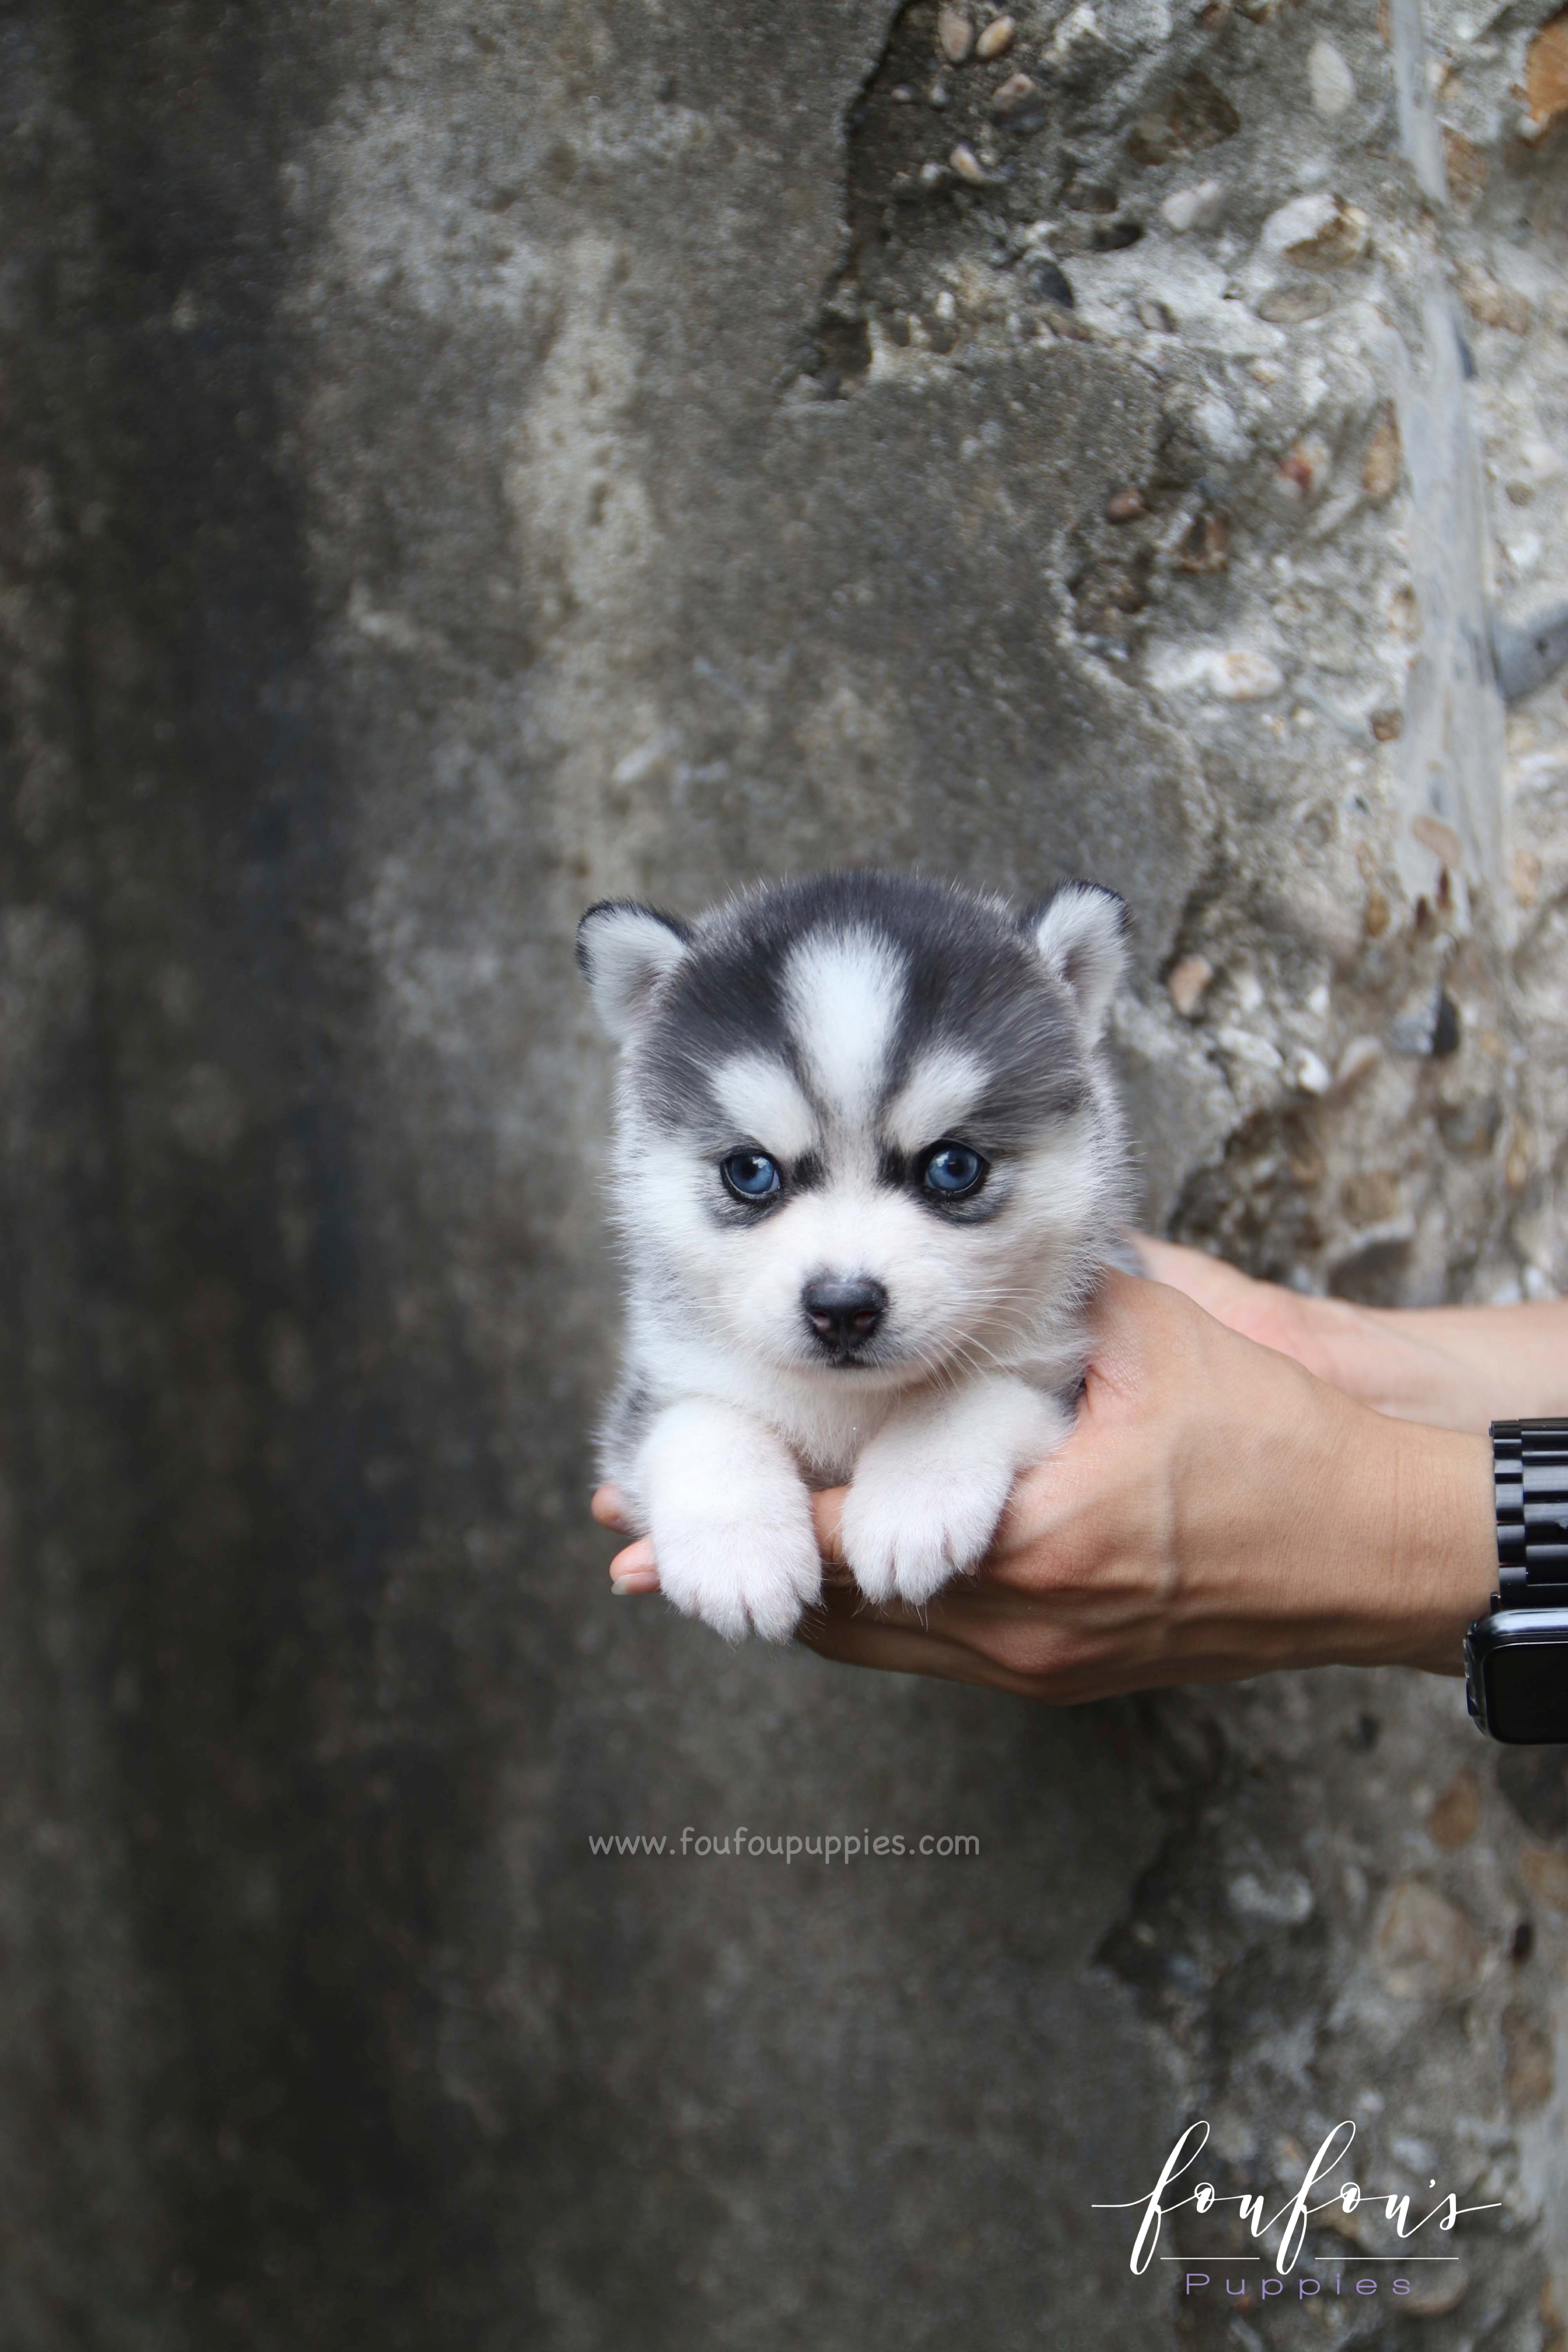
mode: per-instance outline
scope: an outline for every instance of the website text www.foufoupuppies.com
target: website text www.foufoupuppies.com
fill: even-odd
[[[755,1831],[742,1824],[713,1834],[687,1825],[678,1833],[607,1833],[588,1835],[589,1853],[597,1857],[640,1857],[684,1860],[731,1859],[771,1860],[789,1864],[801,1861],[837,1866],[862,1860],[976,1858],[980,1853],[980,1838],[975,1834],[928,1832],[920,1833],[857,1832],[804,1833]]]

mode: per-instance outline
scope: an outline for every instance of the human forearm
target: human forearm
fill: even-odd
[[[1568,1414],[1568,1302],[1555,1301],[1507,1306],[1366,1310],[1394,1338],[1443,1357],[1446,1366],[1445,1394],[1468,1415],[1463,1425],[1482,1429],[1489,1420]]]
[[[1381,1309],[1299,1294],[1253,1278],[1202,1252],[1141,1236],[1138,1246],[1155,1278],[1183,1291],[1228,1328],[1292,1358],[1331,1385],[1384,1413],[1443,1427],[1484,1433],[1489,1420],[1568,1412],[1568,1304],[1557,1302],[1500,1307]]]

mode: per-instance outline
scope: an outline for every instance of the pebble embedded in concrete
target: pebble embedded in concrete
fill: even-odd
[[[1463,846],[1458,832],[1444,820],[1428,813],[1419,813],[1410,820],[1411,835],[1436,856],[1442,865],[1456,872],[1463,864]]]
[[[1457,1905],[1420,1881],[1405,1878],[1391,1888],[1382,1906],[1373,1946],[1376,1967],[1387,1989],[1398,1998],[1436,2000],[1449,1999],[1472,1986],[1479,1976],[1481,1956],[1479,1942],[1469,1918]]]
[[[1057,26],[1051,37],[1051,55],[1058,65],[1072,65],[1076,54],[1092,46],[1104,46],[1106,37],[1090,0],[1080,0]]]
[[[1531,317],[1531,303],[1526,296],[1513,288],[1506,287],[1478,268],[1468,265],[1460,268],[1454,282],[1467,310],[1480,323],[1521,337],[1529,331]]]
[[[1391,410],[1374,428],[1364,447],[1362,467],[1362,488],[1367,499],[1379,505],[1391,497],[1400,483],[1403,463],[1403,451],[1398,424]]]
[[[1525,95],[1531,123],[1539,130],[1545,130],[1557,117],[1568,110],[1568,11],[1553,16],[1531,41],[1526,62]]]
[[[952,65],[960,65],[969,57],[974,42],[974,30],[972,20],[964,10],[945,0],[938,15],[937,37],[942,53]]]
[[[948,159],[951,168],[957,176],[970,184],[985,185],[988,176],[973,148],[968,142],[960,142],[952,149]]]
[[[1234,407],[1217,393],[1211,391],[1199,399],[1191,411],[1192,420],[1209,453],[1227,464],[1241,463],[1250,453],[1250,439]],[[1165,317],[1171,316],[1162,304],[1161,310]]]
[[[1026,274],[1027,281],[1034,292],[1046,301],[1069,310],[1075,307],[1075,296],[1071,283],[1057,263],[1047,255],[1039,255],[1030,263]]]
[[[1201,1008],[1204,998],[1215,977],[1214,967],[1202,954],[1191,953],[1181,958],[1167,976],[1166,985],[1173,1008],[1184,1020],[1194,1020]]]
[[[1313,1915],[1315,1900],[1310,1883],[1299,1872],[1275,1868],[1267,1874],[1250,1870],[1239,1872],[1228,1881],[1226,1891],[1228,1906],[1241,1917],[1279,1927],[1301,1925]]]
[[[1014,17],[1005,15],[994,20],[981,30],[975,42],[975,54],[982,61],[988,61],[1003,55],[1012,45],[1016,37],[1016,28]]]
[[[1224,700],[1244,701],[1267,699],[1281,690],[1285,683],[1283,671],[1268,655],[1252,648],[1236,647],[1215,654],[1207,666],[1207,681],[1210,692]]]
[[[1344,1047],[1335,1066],[1334,1080],[1339,1089],[1348,1090],[1381,1061],[1384,1048],[1378,1038],[1363,1034],[1351,1039]]]
[[[1390,1022],[1385,1034],[1389,1049],[1398,1055],[1410,1057],[1427,1057],[1433,1050],[1436,1014],[1434,1003],[1424,999],[1396,1014]]]
[[[1017,72],[1000,84],[993,93],[990,102],[992,111],[1005,121],[1016,117],[1037,97],[1037,85],[1026,73]]]
[[[1308,59],[1309,86],[1313,107],[1323,117],[1333,118],[1344,113],[1356,100],[1355,80],[1342,54],[1330,40],[1321,37],[1313,42]]]
[[[1332,268],[1349,266],[1365,256],[1370,243],[1370,218],[1362,208],[1327,191],[1316,191],[1297,197],[1269,215],[1259,236],[1262,249],[1303,268]]]
[[[1075,177],[1062,191],[1061,202],[1069,210],[1104,215],[1113,215],[1118,209],[1119,198],[1116,189],[1091,180]]]
[[[1310,496],[1323,458],[1328,455],[1309,440],[1297,444],[1279,460],[1276,469],[1276,483],[1281,494],[1293,502],[1300,504]]]
[[[1217,509],[1205,509],[1194,520],[1172,558],[1173,570],[1187,574],[1205,575],[1225,572],[1230,561],[1231,531],[1228,517]]]
[[[1254,305],[1257,315],[1267,323],[1280,326],[1302,324],[1327,315],[1333,306],[1332,295],[1321,285],[1287,284],[1270,289],[1260,297]]]
[[[1172,191],[1162,202],[1160,211],[1168,226],[1175,233],[1182,234],[1211,226],[1217,220],[1223,208],[1224,186],[1220,180],[1211,178],[1190,186]]]

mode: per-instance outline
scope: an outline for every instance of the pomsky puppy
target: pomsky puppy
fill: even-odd
[[[1123,1255],[1131,1182],[1121,1116],[1098,1046],[1123,961],[1124,903],[1110,890],[1072,882],[1021,919],[1002,899],[930,879],[858,870],[752,888],[689,925],[642,905],[604,901],[582,918],[577,949],[599,1016],[621,1049],[611,1197],[630,1278],[625,1371],[604,1431],[601,1465],[654,1544],[663,1592],[728,1637],[787,1638],[821,1588],[808,1490],[848,1482],[842,1545],[858,1585],[872,1601],[922,1603],[986,1551],[1016,1474],[1047,1456],[1068,1432],[1087,1357],[1087,1310],[1104,1264]]]

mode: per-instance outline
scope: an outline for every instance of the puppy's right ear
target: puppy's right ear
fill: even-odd
[[[605,1031],[618,1044],[626,1042],[640,1021],[656,985],[685,955],[691,936],[688,927],[653,908],[631,902],[607,900],[595,904],[581,918],[576,935],[576,956],[588,982],[596,1013]]]

